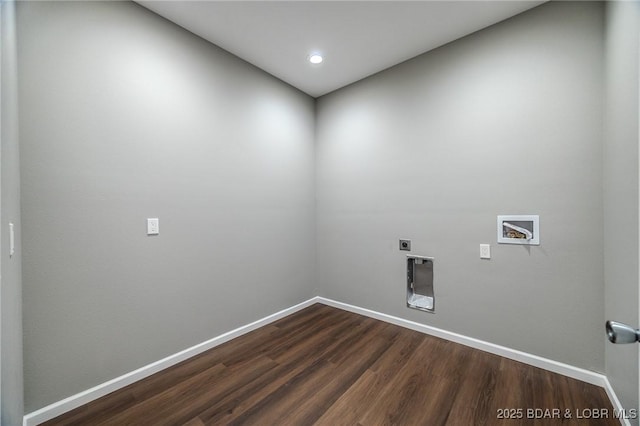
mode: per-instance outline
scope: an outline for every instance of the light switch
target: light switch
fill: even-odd
[[[491,258],[490,249],[490,245],[488,244],[480,244],[480,258],[483,259],[489,259]]]
[[[12,257],[15,253],[15,240],[14,225],[13,223],[9,223],[9,256]]]
[[[159,233],[159,219],[157,218],[147,218],[147,235],[158,235]]]

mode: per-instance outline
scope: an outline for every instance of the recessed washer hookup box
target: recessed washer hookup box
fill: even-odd
[[[539,215],[497,215],[497,243],[502,244],[540,245]]]

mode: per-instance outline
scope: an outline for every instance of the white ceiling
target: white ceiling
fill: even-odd
[[[545,2],[524,0],[498,1],[276,1],[181,1],[138,0],[140,4],[314,97],[318,97],[442,45],[520,13]],[[306,59],[311,52],[319,52],[325,57],[321,65],[312,65]]]

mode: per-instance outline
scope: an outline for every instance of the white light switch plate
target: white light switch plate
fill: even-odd
[[[10,238],[9,247],[9,256],[12,257],[15,253],[15,240],[14,225],[13,223],[9,223],[9,240]]]
[[[147,235],[158,235],[159,233],[159,219],[157,218],[147,218]]]
[[[483,259],[489,259],[491,258],[490,249],[490,245],[488,244],[480,244],[480,258]]]

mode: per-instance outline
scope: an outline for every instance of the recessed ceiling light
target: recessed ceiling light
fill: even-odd
[[[311,54],[308,58],[309,62],[310,62],[313,64],[319,64],[323,61],[323,57],[319,54],[315,53],[317,54]]]

